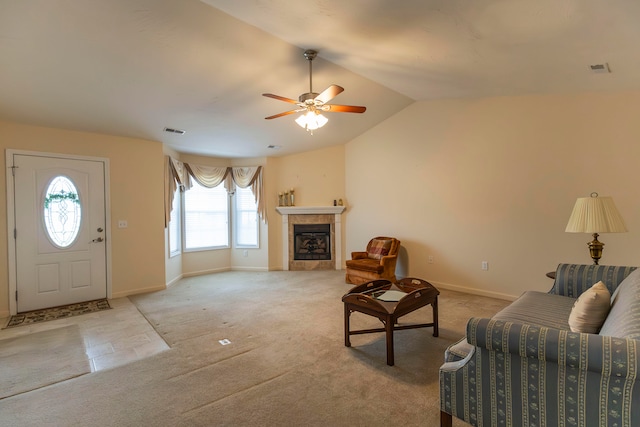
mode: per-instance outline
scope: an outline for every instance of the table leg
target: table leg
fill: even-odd
[[[345,337],[345,346],[349,347],[351,346],[350,339],[349,331],[350,325],[350,315],[351,313],[349,309],[347,304],[345,302],[344,307],[344,323],[345,333],[344,331]]]
[[[441,411],[441,417],[440,426],[443,427],[452,427],[452,415],[447,413],[443,411]]]
[[[434,301],[432,304],[433,312],[433,316],[434,330],[433,334],[434,338],[439,336],[438,321],[438,309],[437,296],[436,296]]]
[[[392,316],[388,316],[385,323],[386,337],[387,359],[387,365],[392,366],[394,365],[394,343],[393,338],[394,324],[396,319],[393,319]]]

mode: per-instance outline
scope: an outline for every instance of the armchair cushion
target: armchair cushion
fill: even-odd
[[[348,268],[364,271],[368,271],[378,273],[383,273],[384,267],[379,260],[372,259],[368,258],[358,258],[360,259],[348,260],[347,263]]]
[[[570,313],[568,321],[571,331],[576,332],[593,333],[597,333],[605,320],[610,308],[610,293],[602,281],[599,281],[588,290],[581,294],[575,303]]]
[[[389,254],[392,243],[392,240],[388,239],[383,240],[381,239],[372,239],[368,248],[367,253],[368,257],[372,259],[380,260],[384,256],[390,255]]]

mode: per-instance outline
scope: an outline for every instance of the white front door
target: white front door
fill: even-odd
[[[15,224],[15,282],[17,311],[21,312],[104,298],[107,296],[107,270],[105,180],[106,166],[103,160],[85,160],[43,155],[7,153],[12,159]]]

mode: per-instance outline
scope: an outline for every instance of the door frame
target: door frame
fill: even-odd
[[[15,199],[15,188],[13,176],[13,155],[22,155],[63,159],[93,161],[102,162],[104,166],[105,221],[105,226],[106,288],[107,299],[112,297],[112,275],[111,252],[110,177],[110,166],[108,158],[44,152],[29,151],[12,149],[5,149],[6,171],[6,180],[7,230],[9,286],[9,295],[8,295],[10,315],[17,315],[17,302],[16,298],[17,284],[17,268],[16,241],[14,237],[14,231],[16,224]]]

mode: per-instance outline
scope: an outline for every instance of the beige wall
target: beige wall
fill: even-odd
[[[6,149],[12,149],[109,158],[110,164],[111,236],[112,258],[112,296],[116,297],[163,288],[165,283],[163,224],[163,159],[162,144],[139,139],[125,138],[81,132],[75,132],[49,128],[29,126],[0,121],[0,148],[3,154],[3,166],[6,161]],[[8,311],[7,233],[6,198],[6,174],[0,174],[0,272],[0,314]],[[128,220],[128,229],[116,228],[119,219]]]
[[[634,174],[640,153],[640,127],[635,117],[640,105],[640,92],[632,93],[540,96],[418,102],[346,145],[278,158],[230,160],[180,154],[180,160],[216,165],[264,165],[264,181],[269,225],[261,228],[261,248],[245,257],[232,250],[194,253],[173,261],[166,260],[163,220],[163,146],[156,142],[0,122],[0,149],[18,149],[110,158],[113,286],[114,297],[160,288],[179,270],[191,274],[230,268],[279,270],[282,266],[281,216],[275,211],[278,192],[294,187],[298,206],[325,206],[342,197],[348,207],[343,217],[343,260],[352,251],[362,249],[373,235],[394,235],[404,242],[398,269],[399,275],[422,277],[444,287],[506,297],[516,296],[528,289],[547,290],[552,282],[543,275],[561,262],[590,262],[586,245],[591,236],[563,232],[575,199],[595,192],[613,197],[630,231],[622,234],[603,234],[599,239],[606,244],[602,264],[640,265],[638,201]],[[4,174],[0,176],[0,294],[0,313],[8,310],[6,183]],[[118,219],[127,219],[130,228],[117,229]],[[489,271],[480,270],[481,261],[489,261]],[[429,255],[434,257],[434,264],[427,263]]]
[[[632,93],[510,97],[470,100],[453,100],[416,103],[348,144],[345,153],[346,192],[350,208],[346,221],[347,251],[361,250],[373,235],[392,235],[402,240],[403,250],[398,269],[400,275],[421,277],[441,286],[508,297],[518,296],[527,289],[548,290],[552,282],[544,276],[561,262],[591,263],[586,243],[591,240],[591,235],[565,233],[564,229],[577,197],[587,197],[593,190],[604,196],[612,196],[627,224],[629,233],[601,235],[600,240],[606,244],[601,264],[640,265],[640,200],[638,196],[636,170],[640,152],[640,121],[636,119],[640,106],[640,92]],[[481,261],[489,261],[489,271],[481,271]],[[430,255],[434,257],[433,265],[427,262]]]
[[[282,217],[274,210],[278,205],[278,193],[294,188],[296,206],[331,206],[334,199],[343,199],[349,212],[349,202],[346,198],[345,185],[345,146],[334,146],[327,148],[294,155],[268,159],[266,170],[267,176],[265,188],[265,197],[268,203],[269,221],[269,263],[270,269],[281,269],[283,260],[282,251]],[[344,266],[345,235],[343,226],[342,240],[343,262]],[[345,212],[342,221],[347,216]]]

